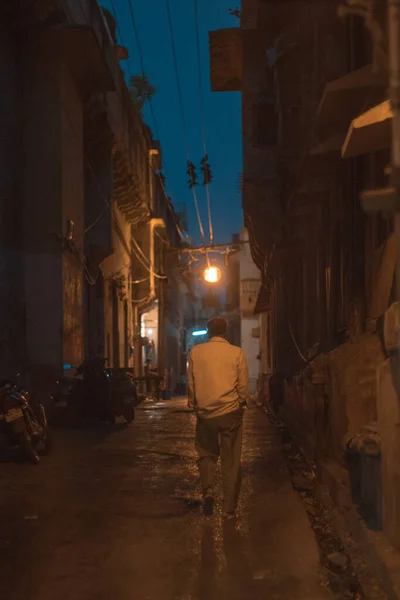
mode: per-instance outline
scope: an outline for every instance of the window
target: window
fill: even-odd
[[[260,286],[260,281],[256,279],[250,279],[246,280],[242,280],[241,283],[241,294],[247,296],[255,296],[258,294]]]

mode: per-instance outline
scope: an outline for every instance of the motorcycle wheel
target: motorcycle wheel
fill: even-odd
[[[38,453],[42,456],[46,456],[50,453],[53,448],[53,437],[48,427],[46,427],[43,433],[43,437],[39,443],[37,449],[38,447]]]
[[[19,441],[20,445],[24,458],[32,465],[36,465],[40,463],[40,458],[38,453],[32,444],[31,438],[28,433],[29,432],[24,432],[20,437]]]
[[[132,404],[129,404],[124,407],[123,415],[125,419],[129,424],[133,422],[135,418],[135,412],[134,408]]]

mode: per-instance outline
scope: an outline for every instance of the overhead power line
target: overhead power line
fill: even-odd
[[[202,70],[201,51],[200,42],[198,2],[197,0],[193,0],[194,4],[194,8],[196,28],[197,56],[198,66],[199,88],[200,105],[202,128],[202,136],[204,155],[204,161],[208,155],[206,138],[205,116],[203,91]],[[208,218],[210,242],[211,247],[214,243],[214,238],[211,209],[211,203],[209,185],[208,180],[205,184],[206,190],[207,204]]]
[[[171,44],[178,95],[179,107],[185,141],[188,167],[192,164],[190,154],[189,141],[185,118],[183,102],[183,97],[179,73],[176,48],[170,6],[170,0],[165,0],[167,13]],[[202,242],[205,246],[205,237],[204,230],[201,218],[195,186],[193,184],[192,189],[193,198]]]
[[[136,43],[138,50],[141,70],[143,75],[147,74],[146,73],[145,69],[144,54],[140,39],[139,33],[132,4],[132,0],[128,0],[129,13],[130,15]],[[160,139],[159,131],[151,97],[149,99],[149,105],[152,118],[157,139]]]
[[[181,239],[185,243],[192,243],[189,234],[183,232],[178,222],[177,216],[172,206],[170,199],[167,194],[161,174],[152,169],[154,175],[157,175],[162,188],[163,193],[167,202],[168,207],[174,220],[174,224]],[[145,74],[144,55],[137,26],[132,3],[131,0],[128,0],[128,6],[139,56],[142,73]],[[124,42],[121,29],[119,25],[118,17],[115,6],[114,0],[110,0],[111,7],[121,44],[124,45]],[[149,103],[155,134],[157,139],[160,140],[159,130],[151,97],[149,99]],[[129,57],[128,59],[128,74],[131,80],[133,76],[130,64]],[[167,176],[165,165],[164,170]],[[149,163],[151,168],[153,166]]]

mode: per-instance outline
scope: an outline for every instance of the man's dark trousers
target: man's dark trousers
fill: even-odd
[[[239,409],[221,416],[206,419],[198,417],[196,431],[196,447],[199,457],[199,469],[204,498],[213,497],[218,458],[221,457],[222,478],[223,486],[223,512],[229,514],[236,510],[241,486],[241,459],[243,428],[243,409]]]

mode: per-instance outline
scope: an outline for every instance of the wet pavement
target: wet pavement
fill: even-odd
[[[186,410],[184,400],[165,403],[145,403],[137,412],[137,419],[132,426],[98,427],[71,432],[57,432],[54,453],[43,460],[40,466],[0,464],[0,598],[11,600],[301,600],[324,600],[330,597],[321,579],[318,549],[300,498],[293,490],[283,461],[279,431],[270,425],[264,413],[252,407],[246,414],[245,425],[243,489],[237,525],[223,525],[219,508],[211,519],[201,513],[197,470],[193,445],[195,417]]]

